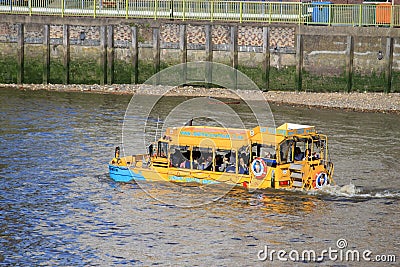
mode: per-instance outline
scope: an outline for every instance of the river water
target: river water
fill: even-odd
[[[240,188],[235,188],[226,193],[225,188],[217,186],[185,186],[182,195],[166,183],[114,183],[108,176],[107,163],[113,155],[114,146],[121,144],[121,127],[130,96],[36,91],[21,91],[0,89],[1,140],[0,161],[0,266],[39,266],[147,266],[151,265],[172,266],[261,266],[278,265],[375,266],[397,265],[400,260],[400,207],[400,119],[399,115],[334,111],[271,105],[277,125],[288,121],[313,125],[329,136],[331,157],[335,165],[335,178],[337,185],[322,192],[297,192],[269,190],[248,192]],[[161,201],[157,198],[186,201],[201,199],[208,191],[226,194],[216,201],[184,208]],[[319,259],[308,259],[306,253],[314,250]],[[178,98],[168,98],[163,105],[168,108]],[[377,258],[393,261],[394,254],[397,262],[373,262]],[[352,258],[351,254],[359,253],[360,259]]]

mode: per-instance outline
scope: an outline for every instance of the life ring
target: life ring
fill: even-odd
[[[328,185],[328,177],[326,173],[324,172],[320,172],[316,174],[316,177],[313,183],[314,188],[321,189],[323,186]]]
[[[251,165],[251,169],[254,175],[257,179],[262,179],[266,176],[268,169],[268,168],[265,162],[260,158],[255,158],[257,159],[254,159]]]

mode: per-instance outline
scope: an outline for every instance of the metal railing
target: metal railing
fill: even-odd
[[[383,25],[393,27],[400,26],[400,5],[382,4],[329,4],[329,2],[313,2],[309,3],[293,2],[240,1],[233,1],[217,0],[213,1],[197,0],[0,0],[0,13],[7,14],[48,15],[65,17],[70,16],[109,17],[168,19],[185,20],[200,20],[215,21],[219,20],[237,22],[252,22],[275,23],[331,25],[358,26],[376,26]]]

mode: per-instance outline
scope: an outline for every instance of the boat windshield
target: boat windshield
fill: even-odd
[[[324,136],[314,135],[312,136],[294,137],[287,139],[280,143],[279,148],[280,155],[279,162],[282,163],[288,163],[296,161],[312,160],[323,159],[326,157],[326,139]]]

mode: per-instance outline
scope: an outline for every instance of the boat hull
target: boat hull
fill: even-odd
[[[133,180],[137,181],[140,180],[146,180],[144,176],[129,169],[129,167],[123,166],[118,166],[110,164],[109,165],[109,174],[112,179],[117,182],[129,182]]]

